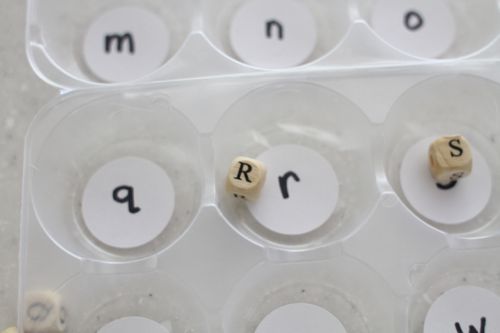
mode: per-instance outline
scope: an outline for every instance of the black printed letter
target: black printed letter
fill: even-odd
[[[52,306],[50,305],[39,302],[35,302],[28,307],[27,313],[30,320],[36,322],[41,322],[45,320],[49,315],[52,310]]]
[[[480,331],[477,330],[474,326],[470,325],[469,328],[469,333],[487,333],[485,332],[486,324],[486,319],[487,318],[483,317],[481,319],[481,324]],[[456,322],[455,325],[455,327],[457,331],[457,333],[464,333],[460,325],[460,323]]]
[[[289,199],[288,182],[288,180],[291,176],[296,182],[300,182],[300,180],[299,176],[295,173],[291,171],[287,172],[285,175],[278,177],[281,192],[284,199]]]
[[[449,141],[449,147],[459,152],[456,152],[450,151],[451,157],[458,157],[462,156],[463,152],[463,149],[460,147],[461,143],[459,139],[454,139]]]
[[[278,37],[281,41],[284,37],[284,32],[283,25],[276,20],[271,20],[266,22],[266,34],[267,38],[272,38],[272,30],[273,26],[277,28],[275,29],[278,29]]]
[[[252,170],[252,165],[242,162],[238,162],[240,165],[238,172],[235,178],[233,179],[242,180],[241,177],[243,174],[247,183],[252,183],[248,175]]]
[[[417,12],[412,10],[408,12],[407,12],[404,18],[404,23],[407,29],[412,30],[410,31],[415,31],[419,29],[424,25],[424,22],[423,17]]]
[[[121,34],[116,34],[106,35],[104,40],[106,53],[110,53],[111,52],[111,48],[113,41],[116,41],[117,45],[117,51],[121,53],[122,51],[124,42],[126,41],[128,42],[129,50],[130,53],[133,54],[135,53],[135,46],[134,39],[131,33],[127,33],[120,35]]]
[[[114,189],[113,194],[113,198],[116,202],[121,203],[128,203],[128,209],[130,213],[135,214],[139,212],[141,210],[140,207],[136,207],[134,201],[134,191],[133,187],[125,185],[124,186],[120,186]],[[122,196],[120,196],[120,192],[124,192],[126,194]]]

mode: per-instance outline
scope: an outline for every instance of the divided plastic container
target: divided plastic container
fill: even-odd
[[[32,125],[26,140],[22,212],[19,326],[20,332],[49,332],[29,316],[32,303],[38,292],[51,292],[49,300],[60,307],[66,332],[105,332],[106,325],[124,317],[143,317],[160,324],[169,332],[265,332],[264,321],[276,310],[291,304],[314,304],[334,316],[346,333],[384,332],[433,333],[432,328],[424,328],[430,307],[445,292],[461,286],[476,286],[500,296],[500,96],[499,45],[500,11],[495,1],[438,1],[448,16],[431,27],[453,31],[449,46],[435,58],[426,58],[392,43],[399,39],[376,24],[379,15],[389,15],[394,1],[302,1],[313,17],[317,36],[312,52],[296,66],[278,69],[246,64],[231,43],[231,25],[237,12],[253,0],[237,1],[48,1],[30,0],[27,27],[27,52],[34,70],[45,80],[65,92],[41,110]],[[331,206],[332,212],[311,231],[300,233],[280,232],[267,227],[251,204],[235,198],[224,189],[229,163],[239,155],[256,158],[285,145],[319,154],[336,176],[336,198],[333,204],[306,191],[298,209],[309,212],[311,202]],[[171,181],[171,211],[166,224],[152,239],[138,246],[112,246],[91,231],[84,215],[85,193],[91,178],[108,163],[130,157],[148,161],[162,169]],[[116,8],[148,10],[163,21],[169,33],[169,51],[158,68],[126,82],[106,82],[90,69],[83,51],[86,34],[93,21]],[[460,133],[468,138],[474,150],[474,173],[449,192],[437,190],[425,170],[425,150],[433,137]],[[141,206],[139,191],[136,203],[115,196],[114,207]],[[278,204],[275,212],[267,206],[265,213],[288,215]],[[408,0],[408,10],[422,15],[416,4]],[[480,324],[456,318],[463,328]],[[489,328],[496,327],[498,318],[487,317]],[[422,48],[436,50],[436,40]],[[106,215],[109,202],[98,207]],[[311,220],[304,223],[313,223],[317,213],[311,210]],[[424,44],[428,34],[414,40]],[[453,27],[438,25],[449,19]],[[289,223],[302,223],[292,215]]]

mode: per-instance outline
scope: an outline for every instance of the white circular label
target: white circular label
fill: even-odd
[[[85,224],[92,235],[105,244],[117,248],[133,248],[141,246],[155,239],[165,228],[169,222],[174,210],[175,200],[174,188],[169,177],[163,169],[151,161],[134,157],[126,157],[108,163],[102,167],[91,177],[84,190],[82,202],[82,212]]]
[[[267,167],[266,181],[262,189],[258,200],[251,202],[247,202],[248,208],[257,221],[267,228],[275,232],[286,235],[298,235],[307,233],[318,228],[328,220],[334,211],[337,202],[339,191],[339,184],[335,173],[330,163],[318,153],[306,147],[295,145],[282,145],[271,148],[256,158]]]
[[[459,180],[453,188],[445,190],[438,188],[435,181],[432,177],[429,167],[428,149],[430,145],[436,138],[432,137],[420,141],[411,147],[403,159],[400,171],[401,188],[406,198],[416,211],[432,221],[443,224],[459,224],[469,221],[478,215],[487,205],[491,196],[492,186],[491,172],[483,156],[472,148],[473,165],[471,174]]]
[[[455,40],[456,30],[454,17],[446,2],[442,0],[379,0],[376,3],[372,13],[372,25],[374,29],[384,40],[403,51],[420,57],[433,58],[443,55],[451,46]]]
[[[332,314],[326,310],[316,305],[305,303],[295,303],[283,306],[275,310],[265,317],[256,329],[255,333],[275,333],[279,332],[294,333],[303,333],[307,332],[322,333],[347,333],[341,322]]]
[[[317,40],[317,35],[315,19],[308,7],[298,0],[253,0],[243,4],[236,13],[230,26],[230,42],[235,53],[245,62],[252,65],[265,68],[284,68],[298,65],[307,60],[314,50]]]
[[[424,329],[424,333],[487,333],[500,332],[500,297],[489,290],[473,286],[462,286],[450,290],[441,295],[432,305],[425,319]]]
[[[102,327],[97,333],[158,333],[171,333],[167,328],[156,322],[146,318],[140,317],[124,317],[111,322]]]
[[[105,81],[112,82],[120,82],[134,80],[153,72],[165,62],[169,52],[170,44],[170,34],[161,18],[152,12],[138,7],[123,7],[106,12],[95,20],[89,28],[85,37],[83,47],[83,55],[87,65],[94,75]]]

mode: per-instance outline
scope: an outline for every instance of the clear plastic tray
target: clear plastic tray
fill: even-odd
[[[117,7],[140,7],[156,13],[164,21],[171,32],[170,50],[163,64],[155,70],[132,82],[120,83],[129,85],[144,82],[160,82],[178,79],[234,75],[240,75],[244,73],[265,74],[268,70],[242,62],[234,52],[229,40],[229,25],[237,8],[246,1],[205,0],[168,1],[152,0],[145,1],[123,0],[118,2],[92,0],[84,3],[74,0],[63,2],[52,0],[44,1],[30,0],[28,9],[27,42],[28,57],[36,73],[51,84],[66,90],[106,85],[91,73],[82,56],[82,46],[87,28],[102,13]],[[497,58],[499,51],[500,16],[496,2],[492,0],[479,0],[472,3],[466,0],[442,1],[449,9],[456,26],[453,42],[449,48],[436,59],[423,58],[392,45],[373,29],[371,12],[377,1],[359,0],[334,0],[326,2],[318,0],[303,0],[312,13],[318,27],[316,47],[308,58],[298,67],[278,70],[283,73],[301,71],[322,70],[326,67],[341,70],[350,70],[354,68],[395,67],[418,64],[423,62],[444,64],[461,60],[489,60]]]
[[[47,290],[59,296],[67,332],[95,332],[115,319],[137,315],[161,323],[172,332],[254,332],[264,318],[276,308],[291,303],[316,304],[334,315],[349,333],[403,332],[420,333],[432,302],[446,291],[461,285],[479,286],[500,295],[500,132],[500,73],[497,69],[499,13],[494,1],[483,1],[479,4],[462,1],[449,2],[461,30],[453,47],[439,59],[426,59],[405,53],[388,44],[370,28],[371,1],[305,1],[321,23],[317,49],[306,64],[292,69],[268,70],[243,64],[229,48],[224,30],[240,2],[210,1],[117,1],[66,2],[33,0],[29,2],[27,48],[34,70],[50,83],[71,92],[57,98],[37,114],[26,140],[22,212],[19,329],[24,332],[32,295]],[[225,178],[232,158],[242,155],[254,158],[273,147],[294,144],[320,154],[334,169],[339,185],[336,207],[325,223],[311,232],[298,235],[283,235],[261,226],[245,202],[225,191]],[[86,184],[99,167],[127,155],[153,161],[171,177],[176,203],[168,226],[152,241],[136,248],[122,249],[104,245],[87,230],[82,214],[82,198]],[[164,16],[174,26],[171,55],[162,67],[135,82],[102,83],[85,71],[77,48],[90,21],[102,10],[125,5],[144,6]],[[471,217],[457,222],[457,214],[437,214],[434,206],[422,206],[414,201],[433,195],[434,187],[407,187],[404,160],[419,143],[450,132],[464,134],[470,141],[487,187],[464,182],[455,199],[442,201],[446,208]],[[490,21],[478,19],[486,12]]]

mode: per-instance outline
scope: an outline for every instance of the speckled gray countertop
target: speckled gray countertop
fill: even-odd
[[[57,90],[37,78],[28,63],[24,50],[25,1],[19,0],[0,0],[0,155],[0,323],[0,331],[7,326],[15,325],[16,319],[16,309],[18,269],[18,244],[22,170],[23,143],[26,131],[35,113],[46,103],[57,94]]]

